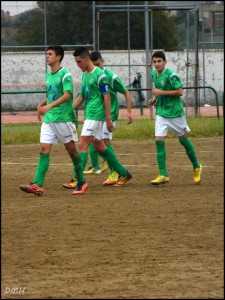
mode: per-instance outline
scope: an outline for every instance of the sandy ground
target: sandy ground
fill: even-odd
[[[200,185],[194,184],[191,164],[183,148],[176,139],[167,140],[167,158],[170,182],[157,187],[150,185],[150,181],[158,174],[154,140],[115,142],[113,144],[120,160],[133,173],[133,178],[122,188],[101,185],[108,175],[107,171],[100,175],[88,175],[89,190],[83,196],[73,196],[71,190],[63,189],[62,184],[70,179],[72,172],[72,164],[62,144],[52,146],[51,164],[46,177],[44,195],[40,197],[24,193],[19,189],[19,185],[32,181],[38,158],[39,145],[2,146],[2,281],[1,298],[6,299],[97,299],[107,298],[122,299],[176,299],[224,299],[224,230],[223,137],[215,138],[198,138],[192,139],[199,159],[203,166],[203,177]]]

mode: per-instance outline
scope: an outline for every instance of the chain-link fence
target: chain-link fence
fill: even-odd
[[[200,113],[203,107],[214,107],[214,115],[218,110],[218,106],[223,106],[224,78],[223,34],[221,25],[223,12],[223,5],[213,4],[209,7],[206,5],[198,6],[199,20],[197,25],[190,21],[196,16],[194,2],[189,1],[190,7],[173,2],[173,8],[169,7],[166,1],[157,8],[151,6],[150,19],[146,18],[146,11],[142,5],[152,2],[141,1],[139,6],[132,7],[128,1],[116,1],[124,7],[114,7],[109,1],[107,12],[103,12],[105,8],[101,8],[100,16],[96,15],[100,10],[95,1],[78,2],[81,10],[76,9],[73,3],[61,6],[65,1],[41,1],[41,6],[37,6],[37,2],[33,1],[34,7],[28,9],[28,1],[1,1],[8,2],[8,12],[2,5],[2,45],[1,49],[2,61],[1,67],[2,87],[2,100],[1,104],[2,112],[12,112],[34,110],[45,94],[40,92],[45,90],[45,75],[47,68],[45,61],[45,52],[48,44],[61,44],[66,51],[62,66],[69,68],[74,79],[74,97],[79,91],[81,72],[75,64],[72,54],[76,47],[82,45],[87,46],[90,50],[99,48],[105,61],[105,65],[113,70],[131,90],[133,107],[147,107],[147,103],[150,93],[148,89],[151,87],[150,75],[151,67],[151,56],[154,44],[153,31],[149,33],[150,39],[146,35],[146,27],[151,29],[154,19],[160,20],[162,11],[167,15],[185,10],[186,28],[187,34],[184,39],[184,48],[180,51],[165,51],[168,61],[167,66],[174,69],[180,76],[185,87],[195,87],[188,89],[184,89],[183,103],[188,114]],[[104,50],[100,48],[105,39],[110,39],[110,35],[104,38],[102,28],[106,27],[107,23],[104,18],[104,14],[111,15],[114,22],[111,26],[111,32],[116,31],[116,22],[121,18],[129,20],[124,28],[121,28],[122,36],[111,50]],[[138,15],[142,16],[143,21],[138,29],[140,34],[151,46],[143,50],[132,49],[132,42],[135,38],[133,27]],[[126,38],[127,50],[121,50],[117,49]],[[72,18],[80,20],[80,26],[72,26]],[[119,98],[121,106],[126,106],[124,98],[121,94]],[[17,13],[12,16],[11,8],[16,3]],[[31,23],[24,22],[28,16],[32,19]],[[29,26],[35,22],[36,26],[31,30]],[[199,36],[197,46],[195,42],[195,35]],[[143,91],[133,90],[141,87]],[[31,42],[28,44],[24,44],[26,40]],[[81,34],[83,29],[87,34]],[[148,26],[144,23],[148,20]],[[196,33],[196,25],[199,29]],[[159,48],[164,50],[163,45]],[[196,86],[201,88],[196,90]]]

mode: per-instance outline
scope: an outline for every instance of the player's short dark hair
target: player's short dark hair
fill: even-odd
[[[152,59],[155,58],[162,58],[165,62],[166,58],[165,53],[162,51],[157,51],[153,53],[152,58]]]
[[[76,56],[79,56],[83,58],[87,56],[91,57],[90,56],[90,53],[87,48],[80,46],[82,47],[78,47],[77,50],[76,48],[73,54],[74,58]]]
[[[94,61],[98,61],[96,60],[100,59],[102,60],[102,56],[100,52],[98,51],[92,51],[91,54],[91,60]]]
[[[60,61],[60,63],[63,59],[64,57],[64,48],[63,50],[62,46],[58,45],[50,45],[49,47],[48,45],[47,51],[50,50],[52,50],[56,52],[54,53],[58,56],[59,55],[61,56]]]

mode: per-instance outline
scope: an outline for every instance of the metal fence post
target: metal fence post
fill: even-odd
[[[138,90],[139,97],[140,107],[140,112],[142,116],[143,114],[143,102],[142,104],[143,99],[141,90]],[[140,73],[141,72],[137,72],[137,81],[138,89],[141,89],[142,88],[141,84],[141,80],[142,76]]]

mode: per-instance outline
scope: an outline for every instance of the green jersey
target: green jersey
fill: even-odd
[[[183,116],[185,114],[181,100],[180,96],[171,96],[161,95],[157,97],[156,108],[156,115],[159,115],[166,118],[174,118]],[[152,76],[152,80],[154,84],[155,88],[167,91],[173,90],[177,90],[183,86],[183,84],[178,75],[172,69],[166,68],[162,74],[158,75],[157,74],[156,70],[153,70],[151,74]]]
[[[46,77],[47,102],[47,105],[61,97],[66,91],[70,91],[70,99],[63,103],[50,109],[44,116],[43,121],[47,123],[70,122],[76,122],[77,120],[74,110],[72,106],[73,100],[73,82],[72,77],[69,71],[65,68],[60,68],[57,72],[53,73],[51,72],[47,72]]]
[[[108,79],[105,73],[100,68],[96,67],[92,72],[88,73],[84,72],[82,75],[82,84],[80,89],[80,93],[84,98],[85,101],[84,106],[84,119],[87,120],[92,120],[105,121],[106,116],[105,111],[105,106],[104,101],[103,94],[109,93],[108,86],[109,84]]]
[[[112,71],[106,68],[104,68],[104,71],[107,76],[108,76],[110,85],[109,87],[111,102],[111,117],[112,121],[116,121],[118,119],[119,111],[119,103],[117,93],[118,92],[122,94],[127,90],[127,88],[123,83],[119,77]]]

